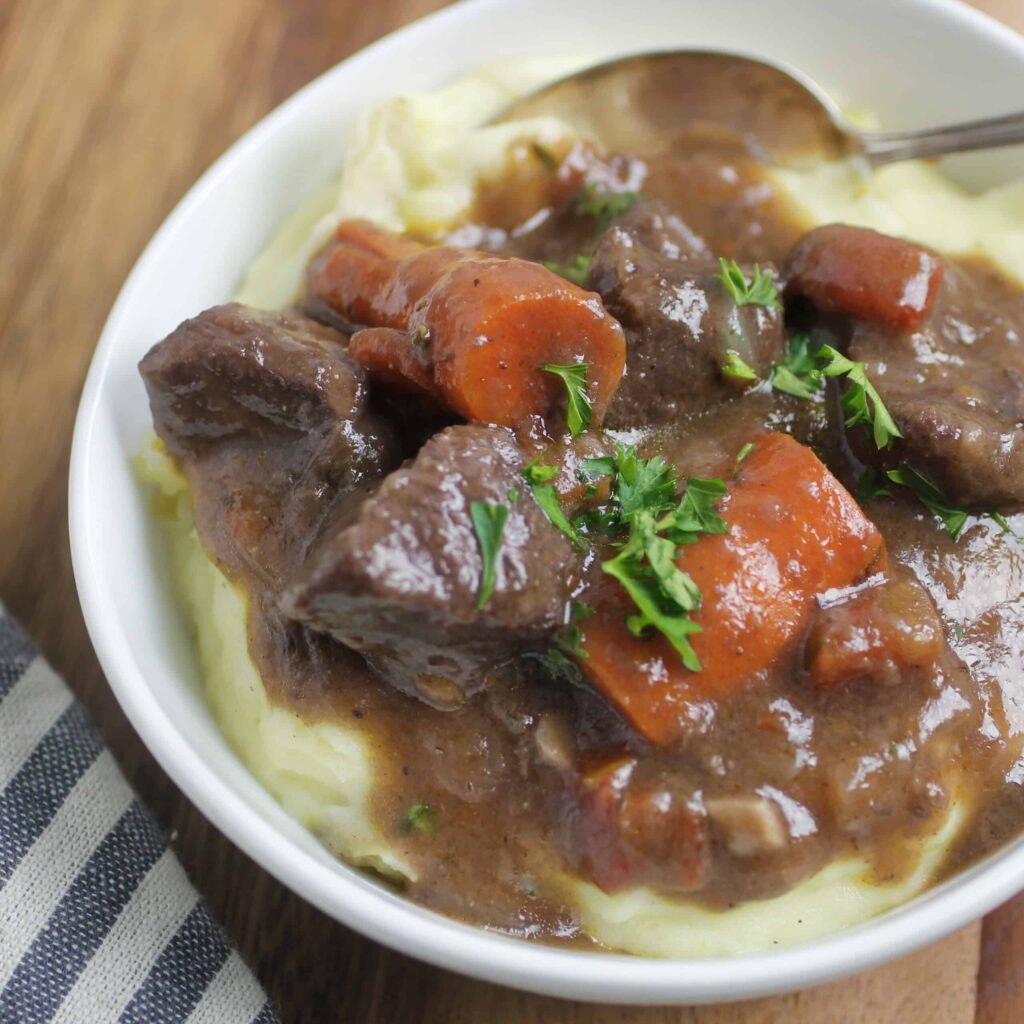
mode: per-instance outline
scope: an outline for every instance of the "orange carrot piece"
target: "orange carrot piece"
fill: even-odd
[[[944,274],[944,265],[938,256],[919,245],[863,228],[840,224],[832,224],[813,229],[804,236],[791,253],[786,263],[787,294],[804,295],[823,311],[841,313],[867,320],[878,321],[912,331],[923,323],[931,309]]]
[[[389,327],[366,328],[353,335],[350,342],[349,353],[378,379],[397,390],[419,395],[428,399],[432,397],[434,390],[434,383],[428,367],[419,357],[415,346],[409,344],[408,332]]]
[[[331,247],[312,265],[309,283],[311,294],[354,323],[404,332],[404,340],[380,330],[356,332],[351,342],[350,353],[371,371],[394,383],[403,376],[416,388],[427,388],[441,403],[467,419],[515,426],[531,415],[546,417],[565,405],[565,386],[557,376],[540,370],[541,365],[587,362],[587,393],[593,408],[592,423],[598,425],[624,371],[626,342],[620,325],[605,311],[597,295],[582,290],[539,264],[450,247],[425,247],[405,239],[395,239],[363,222],[343,222]]]
[[[311,263],[307,280],[308,293],[355,325],[408,329],[414,307],[441,278],[449,267],[464,251],[449,247],[428,247],[418,242],[388,233],[365,221],[348,219],[339,225],[331,242]]]
[[[580,665],[598,689],[645,738],[659,745],[671,744],[713,711],[715,703],[757,676],[794,645],[808,622],[817,593],[858,582],[875,566],[883,551],[882,537],[851,496],[809,449],[784,434],[766,432],[756,439],[719,511],[731,530],[727,535],[704,535],[693,545],[681,547],[678,565],[692,577],[702,593],[702,608],[692,617],[704,630],[690,639],[703,667],[699,673],[686,670],[673,648],[661,636],[633,637],[624,623],[632,608],[617,589],[581,627],[587,658]]]

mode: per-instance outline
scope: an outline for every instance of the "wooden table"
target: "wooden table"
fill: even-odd
[[[92,652],[75,595],[67,539],[66,483],[73,416],[94,343],[120,284],[149,237],[197,175],[249,126],[304,82],[383,33],[440,5],[436,0],[127,0],[0,0],[0,479],[0,594],[84,701],[132,781],[170,835],[184,864],[279,1006],[285,1024],[336,1021],[352,1024],[467,1024],[536,1021],[540,1024],[728,1022],[930,1022],[1007,1024],[1024,1020],[1024,902],[1021,898],[930,950],[857,979],[815,991],[733,1007],[623,1011],[531,997],[430,968],[361,938],[293,896],[223,838],[188,802],[152,760],[117,706]],[[1022,0],[977,0],[977,5],[1024,30]]]

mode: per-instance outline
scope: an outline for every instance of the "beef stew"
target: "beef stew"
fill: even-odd
[[[158,433],[189,482],[204,550],[247,596],[250,652],[272,698],[305,715],[354,719],[374,745],[376,823],[416,867],[407,891],[423,904],[511,934],[586,945],[574,906],[552,879],[567,871],[612,894],[641,886],[718,909],[784,892],[829,862],[857,855],[884,880],[912,872],[921,844],[956,804],[970,821],[942,869],[951,872],[1022,826],[1020,601],[1024,590],[1021,465],[1024,437],[1024,295],[990,267],[840,224],[806,232],[752,155],[697,137],[655,154],[602,154],[585,145],[549,153],[482,190],[472,215],[445,238],[395,238],[363,222],[344,222],[311,265],[297,309],[276,315],[228,305],[203,312],[154,348],[141,364]]]

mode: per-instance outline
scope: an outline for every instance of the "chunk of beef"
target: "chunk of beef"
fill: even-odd
[[[185,322],[148,353],[140,364],[157,432],[186,475],[193,491],[197,525],[205,546],[224,567],[270,586],[287,576],[293,561],[303,556],[313,536],[340,499],[397,463],[399,457],[388,427],[368,411],[366,373],[346,355],[343,335],[304,317],[263,312],[233,304],[213,308]]]
[[[648,884],[670,892],[685,893],[702,889],[709,876],[711,861],[706,812],[697,795],[684,793],[673,781],[665,778],[643,778],[637,758],[627,754],[591,755],[579,770],[579,809],[574,821],[574,845],[582,870],[603,890],[612,893],[631,886]]]
[[[393,684],[439,708],[452,707],[485,685],[488,672],[526,648],[542,644],[565,621],[576,560],[571,542],[551,524],[526,487],[521,470],[529,459],[510,430],[501,427],[455,426],[430,439],[412,463],[392,474],[349,524],[325,535],[283,596],[285,612],[363,652],[373,667]],[[497,555],[494,592],[481,610],[478,605],[484,561],[469,509],[474,501],[504,505],[509,511]]]
[[[668,259],[677,260],[693,259],[713,262],[712,253],[703,239],[680,217],[661,202],[646,199],[636,203],[626,212],[615,219],[615,226],[633,238],[636,243]]]
[[[938,613],[926,590],[903,569],[896,578],[823,610],[817,615],[810,629],[805,650],[805,662],[812,685],[824,689],[859,681],[891,686],[899,684],[921,670],[933,671],[947,653],[947,647]]]
[[[139,365],[147,387],[157,429],[175,454],[198,454],[212,442],[263,432],[302,434],[318,432],[325,421],[342,422],[356,418],[365,400],[365,377],[344,354],[344,336],[305,317],[270,313],[230,304],[210,309],[184,323],[150,351]]]
[[[905,435],[893,453],[925,474],[957,505],[1013,512],[1024,507],[1024,298],[986,266],[949,264],[932,313],[918,330],[908,331],[866,320],[854,323],[849,348],[850,358],[864,362],[868,374]]]
[[[765,377],[782,351],[783,322],[781,309],[752,304],[737,306],[719,278],[720,267],[667,217],[659,215],[642,220],[616,222],[602,237],[591,262],[585,286],[599,293],[608,311],[624,326],[627,338],[627,369],[607,411],[606,426],[620,428],[670,422],[736,395],[746,384],[721,372],[729,351],[734,352],[758,374]]]

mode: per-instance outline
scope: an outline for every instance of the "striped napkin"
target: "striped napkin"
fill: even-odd
[[[84,710],[0,604],[0,1024],[104,1024],[111,1021],[126,1024],[271,1024],[278,1021],[263,991],[204,906],[146,809],[142,806],[94,730]]]

